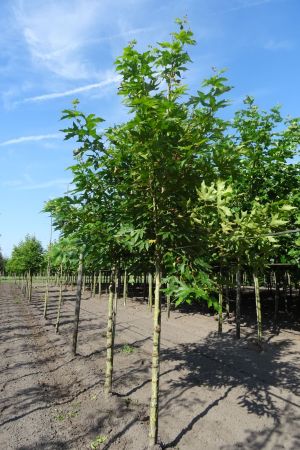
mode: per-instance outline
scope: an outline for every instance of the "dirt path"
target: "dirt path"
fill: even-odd
[[[74,294],[66,291],[60,335],[55,335],[54,328],[57,299],[57,291],[52,289],[47,323],[42,318],[42,289],[36,288],[32,304],[22,301],[14,285],[2,284],[0,288],[0,351],[1,355],[0,378],[0,450],[55,449],[89,449],[96,436],[101,436],[104,442],[99,448],[110,449],[144,450],[147,442],[147,419],[150,390],[150,364],[152,324],[151,315],[143,304],[129,300],[126,308],[119,301],[114,384],[115,395],[107,401],[102,394],[102,388],[105,350],[106,299],[84,299],[82,305],[78,347],[79,355],[73,359],[70,352],[71,332],[74,307]],[[300,448],[300,360],[300,334],[282,333],[278,336],[267,335],[267,342],[263,352],[258,352],[252,341],[253,331],[244,328],[242,339],[238,343],[232,336],[233,328],[226,324],[222,339],[215,334],[216,324],[215,319],[196,314],[184,314],[175,311],[168,322],[163,314],[160,417],[160,438],[165,448],[176,448],[181,450],[282,449],[295,450]],[[132,352],[128,353],[124,344],[130,345]]]

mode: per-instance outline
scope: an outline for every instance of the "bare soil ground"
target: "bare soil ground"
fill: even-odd
[[[74,309],[74,291],[65,291],[60,334],[55,334],[54,328],[58,294],[57,289],[52,288],[47,322],[43,318],[43,288],[36,287],[31,305],[21,298],[19,290],[12,284],[0,284],[0,450],[46,450],[63,449],[82,450],[91,448],[91,444],[100,436],[98,449],[131,450],[147,449],[148,416],[152,322],[151,314],[142,302],[129,300],[126,307],[119,301],[114,378],[114,395],[107,400],[103,394],[103,385],[105,361],[106,295],[96,299],[84,298],[82,303],[77,357],[72,357],[70,350]],[[216,335],[217,324],[213,317],[207,317],[198,313],[183,313],[175,310],[168,321],[163,312],[160,413],[159,439],[162,447],[184,450],[284,449],[295,450],[300,448],[300,332],[283,329],[278,336],[266,331],[263,351],[259,351],[254,342],[255,330],[243,326],[241,341],[234,340],[234,324],[225,324],[223,337]]]

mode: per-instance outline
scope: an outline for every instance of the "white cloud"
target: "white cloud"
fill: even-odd
[[[53,187],[60,188],[66,190],[67,190],[68,185],[73,181],[70,179],[58,178],[60,179],[55,179],[40,183],[24,185],[18,187],[17,189],[22,190],[36,190],[49,188]]]
[[[42,66],[59,76],[69,79],[85,79],[90,78],[93,74],[93,70],[80,54],[79,49],[82,42],[89,37],[90,32],[97,20],[98,12],[100,2],[94,0],[90,0],[88,6],[86,1],[78,0],[71,3],[67,1],[53,2],[43,2],[34,0],[30,2],[19,0],[15,7],[15,16],[31,56],[34,63]]]
[[[26,98],[17,103],[37,102],[49,100],[57,98],[69,96],[80,93],[109,86],[110,85],[116,83],[120,80],[120,77],[116,75],[117,76],[110,76],[106,79],[98,83],[89,84],[72,89],[60,92],[55,92]]]
[[[101,70],[99,68],[100,61],[95,58],[101,49],[92,52],[93,58],[89,55],[90,45],[135,35],[150,29],[148,28],[121,29],[118,23],[118,17],[128,14],[130,10],[140,4],[140,2],[131,0],[124,2],[117,0],[71,0],[53,0],[48,2],[39,0],[15,0],[14,15],[21,34],[34,64],[38,67],[45,68],[56,75],[69,80],[88,79],[99,79],[103,70],[103,60]],[[113,62],[106,59],[106,68]]]
[[[238,0],[237,4],[231,9],[233,10],[237,10],[259,6],[272,2],[272,0]]]
[[[280,50],[289,50],[293,47],[293,43],[291,41],[287,40],[280,40],[278,41],[271,39],[264,45],[264,48],[267,50],[275,51]]]
[[[88,41],[83,44],[93,44],[110,41],[121,38],[133,38],[138,34],[154,31],[156,29],[153,27],[147,27],[143,28],[139,28],[127,29],[118,33],[104,36],[100,38],[91,39]]]
[[[61,134],[56,133],[52,133],[52,134],[39,135],[23,136],[15,138],[10,139],[2,142],[0,142],[0,146],[6,146],[23,143],[26,142],[31,142],[47,140],[52,139],[57,139],[62,138]]]
[[[69,178],[60,178],[54,179],[39,183],[34,183],[31,177],[24,175],[22,179],[15,179],[3,181],[1,184],[2,187],[13,188],[17,190],[35,190],[51,188],[59,188],[66,191],[68,187],[71,183],[73,181]]]
[[[18,187],[22,185],[24,183],[20,180],[6,180],[8,181],[3,181],[1,184],[1,186],[6,187]]]
[[[238,11],[251,8],[258,7],[269,4],[277,2],[286,1],[284,0],[234,0],[233,5],[227,9],[226,9],[220,12],[225,13],[229,13],[234,11]]]

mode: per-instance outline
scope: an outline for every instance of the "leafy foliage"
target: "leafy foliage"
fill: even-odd
[[[138,50],[135,41],[131,42],[116,61],[116,69],[121,79],[119,93],[129,113],[127,122],[99,131],[103,119],[79,110],[79,100],[74,100],[72,107],[63,111],[62,119],[69,123],[64,129],[65,139],[74,139],[78,145],[74,153],[74,164],[69,168],[73,174],[72,190],[66,195],[48,202],[44,209],[53,216],[55,227],[61,231],[62,237],[74,243],[78,253],[84,249],[86,264],[92,268],[110,267],[137,268],[149,271],[158,263],[168,286],[166,292],[174,298],[177,304],[203,298],[211,304],[211,294],[215,289],[211,266],[215,265],[236,264],[237,260],[260,270],[279,255],[287,261],[299,261],[299,235],[274,236],[274,232],[298,227],[299,195],[299,166],[294,157],[299,153],[300,119],[282,117],[279,106],[262,112],[251,97],[246,97],[243,108],[236,112],[232,120],[225,120],[222,112],[229,102],[226,96],[231,90],[223,70],[213,69],[212,75],[203,81],[197,92],[190,95],[184,78],[191,60],[187,48],[196,44],[185,20],[178,19],[178,31],[171,33],[171,39],[142,51]],[[61,242],[66,256],[69,252]]]
[[[11,257],[7,263],[7,269],[9,273],[22,274],[29,272],[31,275],[35,274],[40,271],[43,267],[44,261],[42,244],[33,236],[27,235],[23,241],[22,241],[16,246],[13,249]]]

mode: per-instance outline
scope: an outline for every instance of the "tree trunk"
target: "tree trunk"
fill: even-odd
[[[145,302],[146,297],[147,285],[147,276],[145,272],[143,275],[143,301]]]
[[[94,272],[93,277],[93,283],[92,294],[92,298],[95,298],[96,292],[97,277],[96,272]]]
[[[287,279],[288,283],[289,295],[290,300],[292,300],[293,294],[293,289],[292,285],[291,276],[289,272],[287,272]]]
[[[73,332],[72,351],[73,355],[76,355],[77,345],[78,332],[79,322],[80,313],[81,297],[82,290],[83,270],[83,254],[81,253],[79,257],[79,264],[78,269],[77,284],[76,299],[75,308],[74,325]]]
[[[160,354],[160,346],[161,324],[161,307],[160,284],[161,284],[160,277],[161,270],[159,262],[156,260],[155,269],[155,285],[154,308],[154,317],[153,340],[152,363],[152,371],[151,392],[150,413],[149,436],[149,447],[154,447],[157,442],[158,428],[159,384],[159,376]]]
[[[126,268],[124,273],[123,290],[123,298],[124,306],[126,306],[127,300],[127,272]]]
[[[167,317],[169,320],[170,316],[171,300],[171,299],[170,295],[168,295],[166,296],[167,308]],[[169,287],[169,284],[166,286]]]
[[[285,273],[284,272],[283,285],[283,295],[285,308],[285,312],[288,313],[288,298],[287,294],[288,284],[287,274]]]
[[[26,274],[26,294],[28,300],[29,298],[29,270]]]
[[[24,275],[22,276],[21,289],[22,293],[25,298],[26,290],[26,286],[25,282]]]
[[[241,293],[241,271],[239,263],[238,265],[236,275],[236,338],[239,339],[240,339],[240,313]]]
[[[148,292],[148,305],[151,312],[152,312],[153,300],[153,286],[152,273],[150,272],[148,276],[148,287],[149,291]]]
[[[118,302],[119,284],[119,269],[115,270],[115,274],[114,289],[114,300],[113,304],[115,315],[116,317],[117,312]]]
[[[63,283],[62,268],[62,264],[61,262],[60,273],[60,277],[59,294],[58,304],[57,315],[55,330],[57,334],[59,330],[60,321],[60,317],[62,301],[62,295]]]
[[[278,323],[279,302],[280,296],[279,285],[278,281],[278,277],[275,272],[275,293],[274,312],[274,329],[277,329]]]
[[[48,257],[47,267],[46,284],[45,288],[44,305],[44,309],[43,313],[45,320],[47,317],[48,302],[49,296],[49,290],[50,272],[50,258]]]
[[[256,313],[257,317],[257,336],[258,344],[261,344],[262,340],[262,324],[261,309],[261,305],[259,287],[259,282],[258,277],[256,273],[253,273],[254,286],[255,290]]]
[[[109,285],[108,311],[107,336],[106,355],[107,353],[106,360],[106,372],[105,377],[104,390],[106,395],[110,395],[112,391],[113,364],[114,352],[115,325],[115,321],[116,317],[115,316],[116,312],[114,307],[115,285],[115,275],[114,270],[111,276],[111,281]]]
[[[29,303],[31,302],[32,298],[32,292],[33,280],[33,276],[30,270],[29,272],[29,293],[28,297],[29,299]]]
[[[101,299],[102,283],[102,273],[100,269],[98,279],[98,284],[99,288],[98,286],[99,291],[98,293],[99,299]]]
[[[83,294],[85,292],[86,286],[86,275],[83,275],[82,290]]]
[[[219,284],[219,292],[218,296],[219,304],[218,323],[218,333],[221,334],[222,334],[223,318],[223,288],[222,284]]]
[[[230,303],[229,288],[227,283],[226,282],[225,291],[225,295],[226,311],[226,317],[229,318],[230,316]]]

